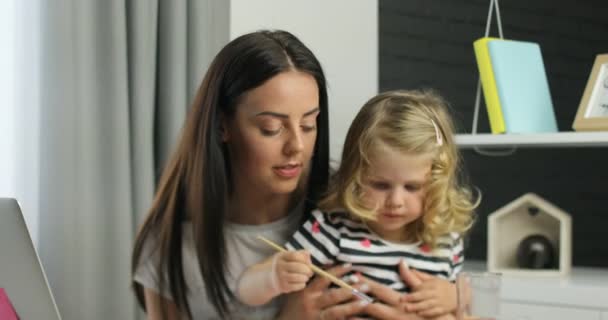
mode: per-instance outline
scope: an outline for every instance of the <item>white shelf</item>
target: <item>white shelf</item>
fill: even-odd
[[[608,311],[608,269],[573,266],[569,275],[561,277],[541,276],[527,276],[508,274],[502,274],[501,297],[503,302],[551,306],[568,306],[578,308],[586,308],[597,310]],[[473,272],[487,272],[487,262],[478,260],[469,260],[464,262],[464,271]],[[534,320],[538,318],[530,318]]]
[[[489,147],[500,148],[516,146],[519,147],[532,147],[536,148],[545,147],[608,147],[608,131],[603,131],[599,132],[566,132],[552,133],[530,134],[491,134],[487,133],[475,134],[456,134],[456,141],[460,148],[464,149],[468,149],[476,147]]]

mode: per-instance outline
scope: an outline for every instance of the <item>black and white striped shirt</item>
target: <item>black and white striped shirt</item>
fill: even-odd
[[[365,224],[355,221],[346,213],[324,213],[316,209],[309,219],[299,228],[285,246],[290,250],[296,250],[305,249],[311,252],[313,263],[318,265],[352,263],[354,272],[359,272],[369,278],[401,292],[409,292],[409,289],[399,276],[398,267],[399,260],[404,259],[411,268],[442,278],[454,281],[462,268],[462,264],[464,260],[462,238],[455,233],[441,237],[438,241],[438,246],[432,251],[429,246],[422,243],[404,244],[395,243],[384,240],[370,230]]]

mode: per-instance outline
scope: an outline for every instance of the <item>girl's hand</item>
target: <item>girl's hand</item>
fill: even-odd
[[[403,296],[401,300],[405,305],[405,310],[416,313],[425,317],[435,317],[456,311],[457,307],[457,290],[455,285],[447,280],[438,278],[419,271],[409,270],[422,282],[418,285],[413,287],[413,292]]]
[[[310,253],[304,250],[300,250],[298,251],[290,251],[277,253],[274,259],[272,268],[278,290],[282,293],[286,293],[300,290],[306,287],[306,283],[314,273],[310,267],[311,263],[310,257]]]
[[[252,306],[259,306],[267,303],[275,297],[284,293],[300,290],[306,286],[306,283],[312,275],[312,270],[310,267],[310,254],[304,250],[291,252],[292,251],[275,253],[275,254],[262,262],[253,265],[247,268],[238,278],[236,288],[236,296],[242,303]]]
[[[323,277],[317,276],[302,290],[293,292],[287,296],[287,300],[280,313],[277,319],[302,320],[317,320],[344,319],[362,312],[367,303],[354,297],[350,290],[342,288],[328,288],[331,282],[327,279]],[[337,266],[326,271],[338,277],[342,276],[350,271],[351,266]],[[353,286],[363,292],[367,291],[366,287],[360,283]]]

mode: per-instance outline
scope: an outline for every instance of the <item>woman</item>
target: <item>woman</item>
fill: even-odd
[[[249,309],[235,302],[232,291],[236,278],[245,267],[271,254],[273,250],[254,239],[259,233],[282,244],[293,232],[306,212],[313,208],[318,197],[325,189],[328,177],[328,117],[326,83],[320,64],[310,50],[291,34],[283,31],[260,31],[239,37],[224,47],[212,62],[200,87],[183,129],[179,143],[162,175],[151,209],[138,234],[133,251],[132,266],[136,295],[151,319],[182,318],[201,319],[235,317],[266,318],[277,313],[284,299],[279,299],[261,308]],[[321,308],[352,299],[347,292],[323,293],[328,284],[320,279],[313,283],[305,296],[291,298],[285,310],[300,310],[299,314],[316,316]],[[348,309],[348,304],[339,306],[338,311]],[[338,267],[335,271],[339,273],[347,270]]]

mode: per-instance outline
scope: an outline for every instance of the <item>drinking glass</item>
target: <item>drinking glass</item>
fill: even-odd
[[[457,320],[490,320],[501,319],[500,314],[500,299],[501,277],[500,273],[484,272],[463,272],[458,275],[456,282],[458,297],[458,305]]]

